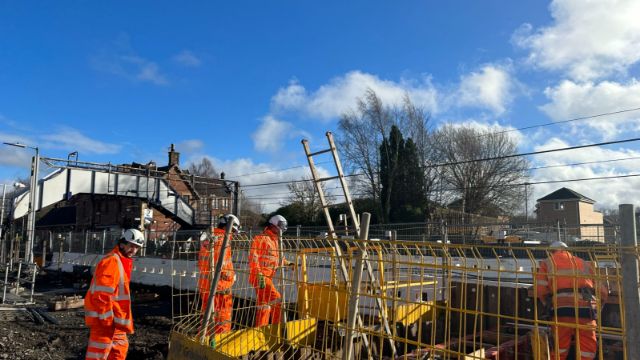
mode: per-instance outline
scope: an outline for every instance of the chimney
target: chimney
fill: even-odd
[[[168,166],[170,167],[174,165],[179,166],[179,161],[180,153],[175,151],[174,144],[171,144],[169,154],[168,152],[169,158]]]

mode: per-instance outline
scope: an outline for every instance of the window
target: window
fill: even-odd
[[[212,200],[212,209],[218,209],[218,199],[214,197]]]
[[[556,202],[554,207],[555,210],[564,210],[564,202]]]
[[[229,199],[225,198],[220,200],[222,200],[222,208],[224,209],[228,209],[229,205],[228,204],[228,200]]]

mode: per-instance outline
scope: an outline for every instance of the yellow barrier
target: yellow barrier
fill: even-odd
[[[210,359],[206,357],[184,357],[184,354],[213,354],[225,358],[259,358],[268,353],[282,359],[319,356],[330,359],[341,359],[346,333],[354,333],[354,359],[389,359],[399,356],[408,359],[542,359],[555,349],[548,346],[557,335],[552,330],[556,328],[593,331],[597,335],[597,359],[624,359],[625,336],[621,322],[624,306],[619,290],[621,285],[619,254],[622,249],[612,246],[571,248],[570,252],[596,269],[594,273],[549,273],[545,280],[560,276],[591,280],[597,284],[605,284],[611,292],[606,300],[594,292],[593,299],[599,308],[595,315],[595,326],[573,321],[560,320],[542,306],[538,293],[542,285],[539,274],[541,263],[551,255],[546,247],[526,247],[446,244],[429,242],[377,241],[368,250],[371,265],[358,286],[351,282],[354,275],[357,240],[340,241],[344,258],[338,258],[335,251],[324,242],[312,239],[284,238],[281,257],[297,264],[296,269],[278,268],[272,282],[281,296],[283,310],[279,319],[272,319],[273,324],[255,328],[256,312],[265,307],[256,302],[256,290],[248,281],[248,255],[251,239],[238,237],[232,241],[233,262],[237,279],[232,288],[234,300],[232,331],[214,336],[215,347],[200,345],[197,340],[202,332],[201,296],[195,287],[176,287],[174,302],[180,309],[175,318],[170,359]],[[348,329],[347,320],[353,299],[358,299],[359,321],[353,329]],[[338,270],[342,261],[348,270],[349,282],[345,282]],[[194,281],[201,276],[193,263],[185,274],[195,273]],[[383,313],[389,321],[389,331],[383,325]],[[272,309],[277,308],[278,301],[267,305]],[[574,351],[582,345],[574,341]],[[624,249],[633,252],[638,256],[638,249]]]

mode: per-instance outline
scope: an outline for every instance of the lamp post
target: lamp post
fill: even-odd
[[[25,249],[25,260],[29,263],[33,263],[33,248],[35,240],[35,221],[36,207],[38,203],[38,195],[39,197],[38,184],[39,158],[39,148],[17,143],[5,143],[3,144],[21,148],[28,148],[36,151],[32,159],[30,180],[29,203],[29,208],[27,226],[28,229],[27,234],[27,243]]]

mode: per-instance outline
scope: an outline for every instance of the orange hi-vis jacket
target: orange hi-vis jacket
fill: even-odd
[[[123,261],[129,270],[132,262],[120,254],[117,246],[117,247],[100,260],[96,267],[94,276],[85,298],[84,306],[85,310],[85,321],[88,327],[114,327],[127,333],[134,333],[131,305],[130,289],[129,285],[130,279],[123,263]]]
[[[224,229],[214,228],[213,233],[213,239],[214,243],[213,250],[213,269],[211,266],[211,255],[209,251],[209,240],[203,242],[199,251],[198,262],[198,267],[201,275],[198,282],[198,287],[201,293],[209,292],[215,269],[215,265],[218,260],[225,232]],[[216,292],[226,292],[233,286],[235,279],[235,273],[232,261],[231,246],[232,235],[230,234],[229,242],[224,253],[222,269],[217,286]]]
[[[597,280],[596,272],[591,264],[578,257],[574,256],[567,251],[554,251],[550,257],[540,262],[540,269],[536,276],[537,284],[537,297],[543,300],[550,294],[553,298],[553,307],[557,313],[557,316],[572,317],[576,316],[576,309],[579,318],[594,318],[594,312],[597,308],[596,296],[599,292],[601,304],[605,302],[608,296],[607,288]]]
[[[249,263],[250,271],[249,280],[251,284],[257,284],[258,274],[262,274],[265,278],[272,278],[276,271],[279,264],[279,244],[278,242],[279,234],[275,232],[268,226],[261,234],[254,236],[250,249],[249,256]]]

